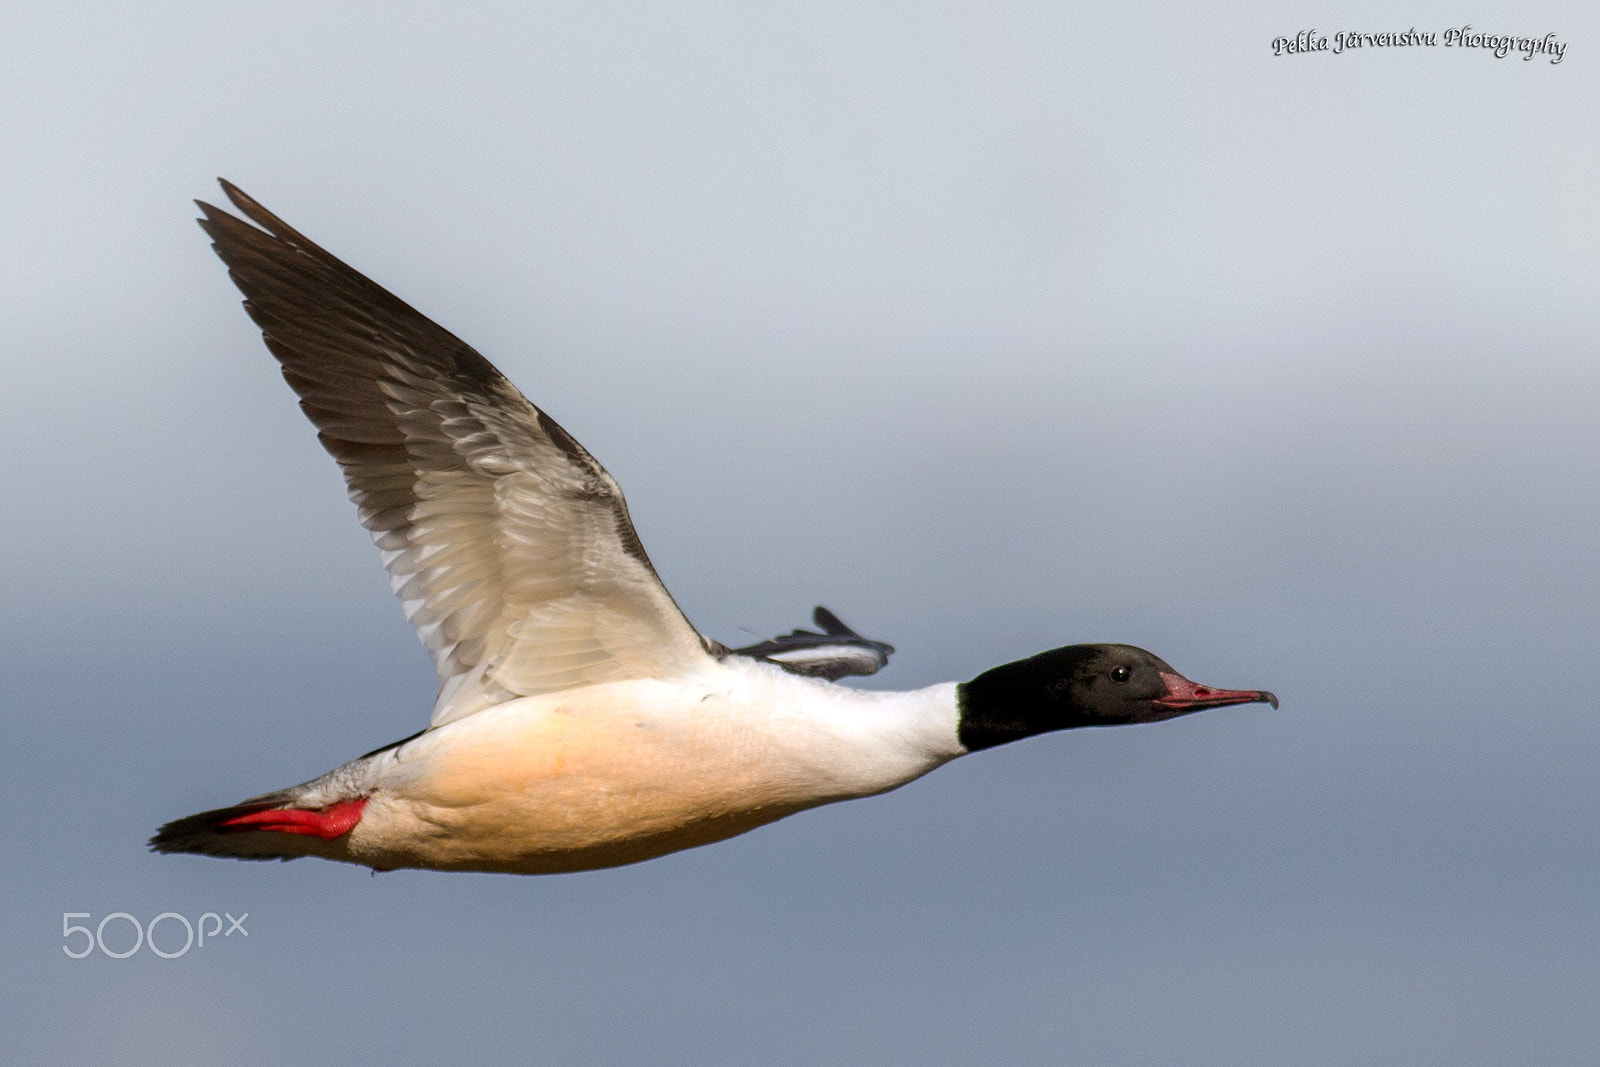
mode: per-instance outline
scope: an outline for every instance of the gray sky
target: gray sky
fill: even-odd
[[[11,387],[0,481],[0,650],[9,852],[0,907],[0,992],[18,1062],[254,1064],[333,1061],[775,1064],[1269,1064],[1585,1062],[1599,1057],[1600,910],[1595,885],[1600,363],[1600,137],[1599,20],[1583,5],[1355,5],[1287,16],[1274,5],[783,4],[291,5],[12,5],[0,15],[0,359]],[[480,349],[608,465],[669,588],[704,632],[731,643],[801,625],[818,601],[901,650],[877,684],[907,689],[1078,640],[1140,643],[1208,685],[1274,688],[1284,710],[1229,709],[1154,727],[1052,735],[973,756],[889,796],[815,811],[722,844],[617,871],[531,880],[148,856],[142,842],[161,821],[305,779],[424,724],[432,674],[324,455],[191,217],[219,173]],[[174,958],[65,958],[60,914],[249,912],[248,931]],[[1275,36],[1416,30],[1441,34],[1435,46],[1274,57]],[[1560,39],[1562,63],[1443,46],[1444,30]]]

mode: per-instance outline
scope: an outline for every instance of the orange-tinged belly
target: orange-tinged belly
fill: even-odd
[[[381,867],[412,866],[539,873],[618,865],[729,837],[825,800],[807,789],[780,743],[759,731],[729,728],[721,716],[642,717],[620,708],[572,710],[558,704],[526,713],[461,723],[461,728],[424,751],[399,789],[377,792],[349,842],[352,858]]]

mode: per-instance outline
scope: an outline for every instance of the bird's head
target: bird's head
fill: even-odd
[[[1097,644],[1063,647],[993,669],[960,686],[960,741],[970,751],[1049,731],[1090,726],[1107,726],[1160,721],[1214,707],[1260,702],[1277,708],[1277,698],[1270,692],[1217,689],[1193,683],[1152,653],[1129,645]]]

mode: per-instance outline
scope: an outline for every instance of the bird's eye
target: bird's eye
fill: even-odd
[[[1113,682],[1121,684],[1128,682],[1131,676],[1131,672],[1128,667],[1119,665],[1115,667],[1109,672],[1109,676]]]

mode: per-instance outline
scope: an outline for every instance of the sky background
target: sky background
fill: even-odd
[[[736,1065],[1570,1063],[1600,1060],[1600,893],[1596,893],[1600,413],[1600,17],[1584,4],[1275,5],[786,3],[292,4],[6,5],[0,17],[0,365],[6,381],[0,492],[0,737],[7,850],[0,882],[0,1009],[8,1062],[137,1065],[405,1062]],[[900,651],[874,685],[911,689],[1076,641],[1135,642],[1206,685],[1275,689],[1283,709],[1231,708],[1160,725],[1051,735],[973,755],[888,796],[817,810],[727,842],[625,869],[545,878],[368,871],[310,860],[272,865],[146,854],[143,842],[161,822],[311,777],[425,723],[433,678],[343,489],[191,217],[219,174],[477,347],[609,466],[667,585],[704,633],[734,645],[805,623],[816,602]],[[248,913],[247,931],[173,958],[66,958],[61,915]],[[1410,30],[1441,33],[1439,46],[1274,57],[1275,36]],[[1568,43],[1562,63],[1443,47],[1443,30],[1464,25]]]

